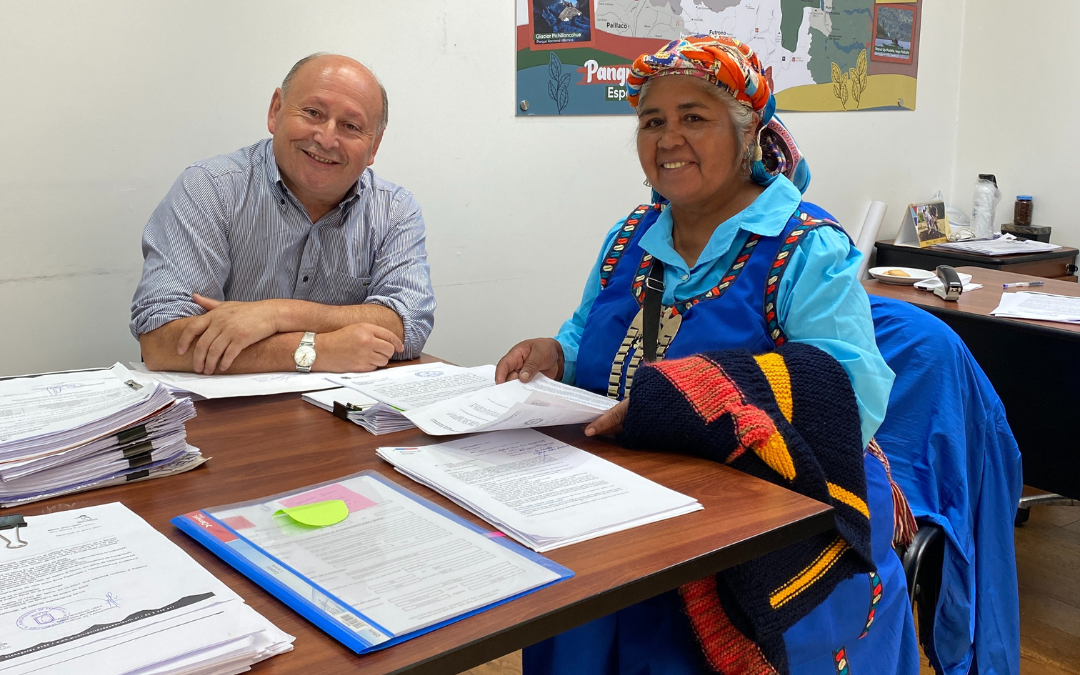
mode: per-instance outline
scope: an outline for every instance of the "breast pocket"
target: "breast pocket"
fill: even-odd
[[[322,304],[338,305],[362,304],[366,299],[370,291],[371,276],[355,277],[338,271],[330,271],[325,274],[322,279],[311,299]]]

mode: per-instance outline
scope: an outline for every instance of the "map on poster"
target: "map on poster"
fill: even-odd
[[[773,81],[779,111],[850,111],[880,109],[915,109],[922,0],[639,0],[517,0],[517,112],[518,116],[632,114],[626,99],[626,78],[633,60],[640,54],[656,51],[669,41],[688,34],[707,33],[736,37],[755,50]]]

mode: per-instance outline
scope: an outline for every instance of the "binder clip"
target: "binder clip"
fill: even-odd
[[[15,543],[0,533],[0,537],[6,544],[6,549],[18,549],[27,546],[29,543],[21,539],[20,529],[27,526],[23,515],[13,514],[15,515],[0,516],[0,531],[14,529],[14,533]]]
[[[349,417],[349,412],[358,412],[364,409],[351,403],[342,403],[335,400],[333,410],[333,415],[345,421],[351,421]]]

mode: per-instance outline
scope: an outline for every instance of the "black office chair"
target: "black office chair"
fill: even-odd
[[[918,529],[911,544],[906,547],[897,547],[897,553],[901,559],[907,582],[910,602],[918,619],[919,642],[933,665],[936,659],[931,657],[933,650],[933,640],[936,609],[941,590],[945,539],[944,531],[937,525],[925,520],[917,520]]]

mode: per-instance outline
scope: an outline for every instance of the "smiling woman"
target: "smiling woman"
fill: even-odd
[[[810,171],[791,135],[775,116],[770,78],[751,48],[729,37],[690,36],[636,60],[627,79],[627,98],[638,111],[637,151],[654,197],[612,228],[586,284],[581,304],[556,337],[527,340],[513,347],[497,366],[496,380],[529,379],[538,372],[623,401],[585,430],[587,434],[620,433],[623,445],[695,454],[720,461],[834,505],[839,533],[768,555],[603,618],[523,651],[524,675],[755,673],[832,675],[837,672],[918,673],[918,655],[903,571],[893,551],[894,493],[871,439],[884,416],[893,376],[877,350],[869,303],[857,277],[861,256],[837,223],[823,210],[801,199]],[[817,489],[806,476],[824,471]]]

